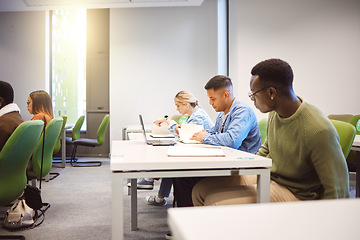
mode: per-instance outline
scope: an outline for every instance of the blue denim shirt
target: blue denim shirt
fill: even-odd
[[[214,127],[203,137],[203,142],[208,144],[225,146],[256,154],[261,146],[261,137],[259,129],[258,124],[254,111],[247,105],[236,98],[235,98],[232,104],[228,114],[223,124],[222,117],[224,116],[224,112],[219,113]]]
[[[202,109],[197,106],[193,109],[193,111],[191,115],[186,121],[186,123],[201,125],[203,125],[204,130],[209,131],[214,127],[214,124],[207,113]],[[178,124],[174,121],[171,121],[170,126],[169,124],[168,128],[173,135],[178,136],[180,136],[175,132],[175,128]]]

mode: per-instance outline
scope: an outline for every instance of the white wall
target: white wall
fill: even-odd
[[[29,93],[35,90],[45,89],[45,11],[41,12],[0,12],[0,79],[8,82],[13,86],[15,94],[15,101],[21,109],[21,114],[25,120],[31,120],[31,115],[27,112],[26,103]]]
[[[249,104],[253,105],[246,95],[249,90],[250,69],[257,63],[268,58],[280,58],[287,61],[292,67],[294,72],[294,89],[297,94],[318,107],[327,115],[341,113],[360,114],[360,15],[360,0],[271,0],[260,0],[246,1],[230,0],[230,75],[236,82],[238,96]],[[259,119],[266,116],[255,109]]]
[[[181,90],[190,90],[200,100],[200,104],[209,112],[214,120],[217,115],[208,103],[208,99],[204,87],[207,81],[217,73],[217,0],[207,0],[199,7],[157,8],[111,9],[110,14],[110,87],[111,139],[121,139],[121,130],[123,126],[139,123],[138,114],[143,114],[145,123],[150,123],[165,114],[172,115],[177,113],[173,100],[176,93]]]

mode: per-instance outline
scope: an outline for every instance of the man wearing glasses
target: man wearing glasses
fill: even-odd
[[[191,139],[199,141],[204,143],[229,147],[252,153],[256,153],[261,146],[261,137],[256,117],[254,112],[249,106],[242,102],[233,95],[233,86],[230,78],[225,76],[218,75],[209,80],[205,86],[209,98],[209,102],[218,114],[215,125],[209,132],[203,131],[194,134],[194,135]],[[177,206],[182,207],[189,206],[193,206],[191,195],[193,186],[203,178],[199,177],[192,177],[188,178],[177,178],[173,180],[174,187],[174,191],[176,198]]]
[[[279,59],[270,59],[259,63],[252,68],[250,85],[251,91],[249,95],[255,106],[263,113],[269,112],[267,132],[267,138],[257,154],[272,159],[270,194],[270,202],[279,202],[324,199],[349,198],[348,172],[345,159],[340,146],[338,134],[329,119],[316,107],[304,101],[295,94],[292,86],[293,78],[293,73],[289,64]],[[250,203],[256,202],[256,176],[243,176],[239,177],[217,178],[208,178],[201,181],[193,188],[192,199],[195,206],[210,205],[220,205]]]

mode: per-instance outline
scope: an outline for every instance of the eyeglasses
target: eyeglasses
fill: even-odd
[[[26,102],[28,107],[29,104],[30,106],[30,101],[29,100]]]
[[[251,92],[251,90],[248,94],[249,98],[253,101],[255,100],[255,95],[261,91],[265,90],[269,87],[264,87],[255,92]]]

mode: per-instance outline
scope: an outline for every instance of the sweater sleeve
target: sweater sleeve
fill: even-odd
[[[323,199],[345,198],[349,198],[349,191],[348,172],[345,159],[340,146],[339,142],[339,138],[334,128],[333,130],[324,130],[316,134],[309,142],[309,146],[312,162],[314,166],[316,172],[323,187],[324,191]]]
[[[264,156],[262,157],[267,157],[269,154],[268,143],[267,139],[266,139],[257,153],[257,155]]]

